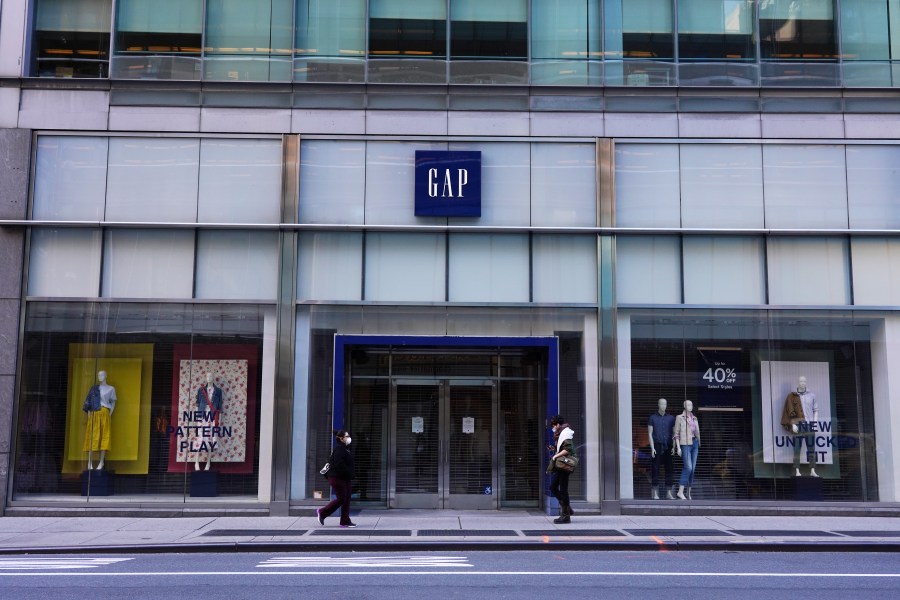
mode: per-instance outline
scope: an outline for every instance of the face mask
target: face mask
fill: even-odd
[[[352,438],[348,436],[348,437],[345,438],[345,445],[350,445],[351,441],[352,443]]]

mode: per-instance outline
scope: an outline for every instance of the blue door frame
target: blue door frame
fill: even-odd
[[[548,365],[546,399],[546,413],[547,417],[558,414],[559,400],[559,358],[558,338],[553,336],[535,337],[429,336],[353,335],[336,334],[334,344],[333,405],[333,430],[342,429],[345,403],[344,391],[345,358],[345,349],[349,346],[372,346],[453,348],[458,347],[483,348],[487,347],[546,348],[548,352]]]

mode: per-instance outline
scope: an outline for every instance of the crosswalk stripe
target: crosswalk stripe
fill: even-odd
[[[332,568],[361,567],[375,568],[384,567],[473,567],[467,561],[466,557],[418,556],[386,556],[364,557],[352,556],[346,557],[314,556],[312,557],[278,557],[269,559],[257,565],[258,568],[267,568],[328,567]]]
[[[55,569],[65,569],[96,568],[134,559],[130,558],[73,557],[0,557],[0,570]]]

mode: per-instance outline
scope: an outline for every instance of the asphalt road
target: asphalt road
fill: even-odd
[[[312,598],[382,599],[386,600],[475,598],[523,600],[585,600],[594,598],[679,600],[763,598],[767,600],[900,598],[900,556],[889,553],[618,552],[435,552],[407,553],[302,553],[79,555],[29,555],[0,557],[0,598],[22,600],[86,599],[193,599],[256,600]]]

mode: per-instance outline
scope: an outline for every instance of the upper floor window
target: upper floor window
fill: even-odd
[[[203,0],[118,0],[114,46],[113,76],[120,78],[199,79],[201,70],[202,22]]]
[[[108,59],[110,43],[111,0],[40,0],[36,6],[33,43],[34,57],[31,73],[39,76],[58,77],[99,78],[108,76]]]
[[[761,55],[764,60],[811,60],[834,59],[837,53],[833,4],[833,0],[762,0],[759,5],[759,19]]]

